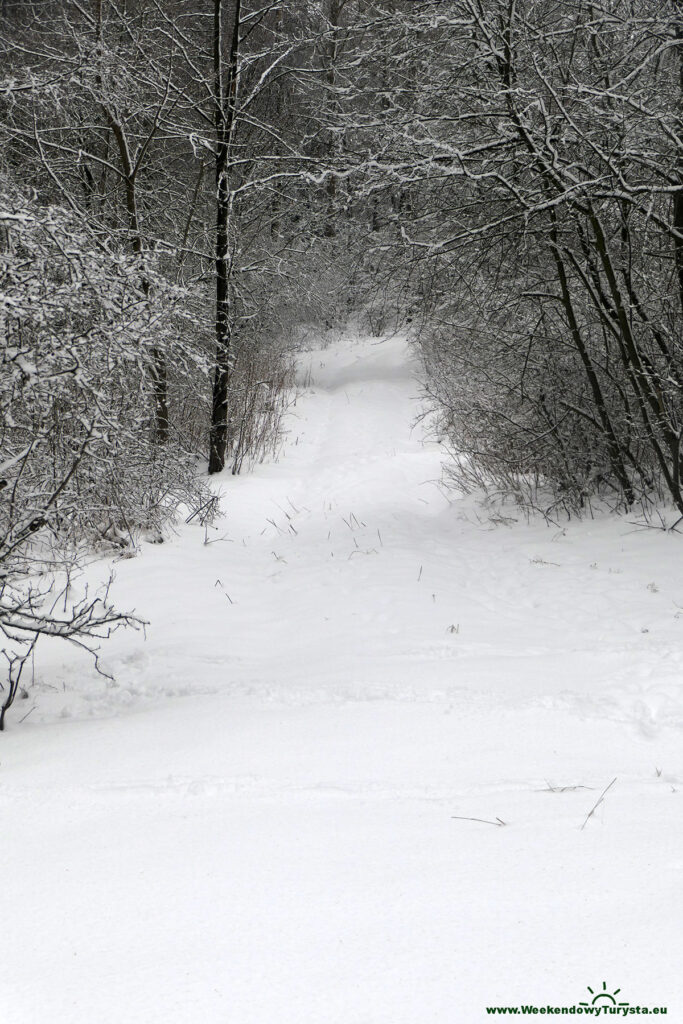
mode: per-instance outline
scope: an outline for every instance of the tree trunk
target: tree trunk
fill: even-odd
[[[103,110],[117,146],[125,188],[127,213],[132,249],[137,256],[142,257],[144,248],[139,219],[137,189],[136,185],[138,166],[138,161],[132,157],[127,136],[122,123],[103,100]],[[155,440],[162,445],[169,439],[169,418],[167,368],[165,353],[155,345],[152,350],[152,380],[154,403]],[[96,0],[96,37],[98,54],[101,54],[102,30],[102,0]],[[146,274],[142,269],[141,283],[144,293],[148,296],[150,287]]]
[[[326,54],[327,68],[325,77],[329,92],[329,102],[331,111],[338,114],[339,104],[335,97],[336,79],[336,64],[338,57],[340,42],[341,9],[343,5],[341,0],[330,0],[329,10],[330,39]],[[324,230],[325,237],[332,238],[337,236],[337,175],[330,170],[325,188],[327,209]],[[328,150],[328,157],[333,165],[340,148],[340,141],[338,136],[333,132],[330,139]]]
[[[232,202],[229,178],[231,145],[235,121],[238,75],[238,65],[241,0],[235,0],[232,35],[227,65],[224,70],[223,37],[224,0],[214,0],[214,26],[213,37],[216,185],[216,223],[215,256],[216,304],[215,316],[216,350],[213,384],[209,453],[209,474],[221,472],[225,466],[228,437],[228,392],[231,363],[231,324],[229,236]]]

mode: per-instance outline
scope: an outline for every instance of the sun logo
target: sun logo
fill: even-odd
[[[612,993],[607,991],[606,983],[603,981],[602,986],[602,990],[597,993],[589,986],[587,986],[588,991],[593,997],[592,1002],[581,1001],[579,1005],[584,1006],[607,1005],[625,1007],[629,1005],[627,1002],[618,1002],[616,996],[622,991],[618,988]]]

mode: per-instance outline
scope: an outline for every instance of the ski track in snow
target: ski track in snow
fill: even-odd
[[[37,659],[28,720],[18,701],[0,743],[3,975],[2,1024],[424,1024],[477,1024],[494,1003],[577,1003],[603,977],[633,1004],[669,1005],[669,1019],[683,1020],[683,988],[676,956],[683,887],[683,699],[681,695],[683,620],[679,538],[608,517],[559,525],[491,522],[472,500],[445,494],[439,485],[443,452],[415,423],[420,411],[416,368],[404,340],[349,339],[301,357],[302,393],[292,409],[283,457],[248,476],[220,480],[227,517],[205,536],[200,525],[182,526],[165,545],[144,544],[138,558],[116,562],[115,600],[151,621],[146,635],[116,634],[102,653],[115,685],[97,676],[79,653],[46,648]],[[586,816],[613,777],[617,781],[582,831]]]

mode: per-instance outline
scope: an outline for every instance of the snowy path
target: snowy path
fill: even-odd
[[[285,457],[253,475],[224,481],[227,517],[206,546],[199,526],[182,527],[173,541],[117,564],[116,598],[151,620],[148,637],[118,636],[104,655],[118,682],[109,687],[73,654],[46,653],[37,667],[35,711],[20,727],[20,707],[0,741],[1,1024],[477,1024],[492,1004],[572,1004],[604,980],[633,1004],[669,1005],[669,1019],[683,1020],[683,982],[677,956],[683,893],[683,590],[680,539],[613,521],[570,523],[563,529],[479,521],[472,501],[447,501],[437,486],[442,452],[410,426],[419,412],[414,369],[403,342],[346,341],[309,357],[312,382],[294,407]],[[580,826],[606,785],[618,779],[583,831]],[[502,828],[453,816],[506,821]]]

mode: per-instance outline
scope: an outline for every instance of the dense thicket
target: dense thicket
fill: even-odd
[[[457,455],[453,471],[460,482],[486,483],[525,498],[550,490],[567,509],[577,509],[593,494],[611,495],[621,508],[664,492],[683,514],[681,427],[683,252],[681,6],[674,0],[448,0],[430,3],[384,7],[378,24],[387,40],[373,77],[384,81],[376,116],[386,109],[385,145],[374,171],[374,189],[397,189],[395,259],[410,272],[431,390]]]
[[[335,310],[334,288],[322,280],[336,253],[335,202],[329,183],[331,26],[326,7],[295,1],[265,5],[214,0],[201,3],[116,0],[7,2],[0,11],[0,257],[2,376],[0,387],[0,627],[9,638],[10,703],[25,659],[39,634],[80,637],[118,620],[108,602],[64,603],[58,616],[51,572],[72,567],[84,542],[133,546],[141,531],[158,532],[179,507],[211,508],[201,462],[208,457],[210,473],[229,468],[234,472],[277,449],[292,376],[288,343],[298,323],[317,320]],[[41,589],[30,585],[38,566],[44,574]]]

